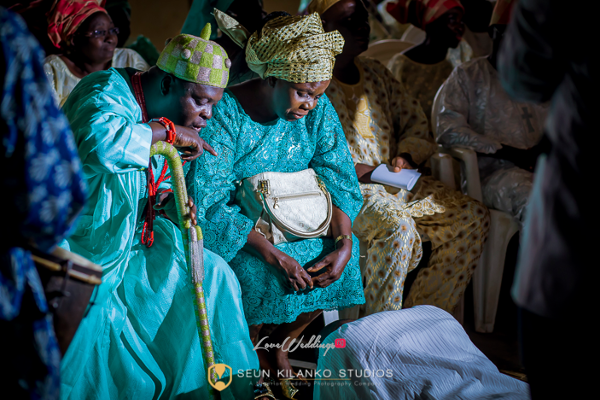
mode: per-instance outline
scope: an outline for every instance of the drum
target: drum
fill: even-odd
[[[53,315],[54,328],[60,350],[64,355],[74,336],[76,331],[88,308],[94,306],[94,301],[92,297],[94,290],[101,282],[102,271],[101,267],[76,254],[58,247],[50,254],[44,253],[34,249],[30,250],[43,286],[50,311]]]

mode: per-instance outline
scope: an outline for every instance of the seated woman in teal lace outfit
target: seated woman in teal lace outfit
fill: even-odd
[[[344,134],[335,110],[324,93],[331,79],[335,56],[343,49],[343,39],[338,32],[324,33],[320,18],[315,14],[304,17],[278,17],[267,22],[261,30],[245,40],[247,65],[262,77],[227,89],[221,101],[213,109],[213,117],[200,135],[218,152],[218,157],[206,157],[197,162],[194,182],[188,184],[197,201],[198,219],[205,236],[205,246],[228,261],[240,281],[245,314],[253,341],[257,343],[263,338],[258,334],[263,324],[278,325],[260,345],[288,342],[283,348],[260,354],[262,368],[293,375],[286,351],[291,340],[298,337],[307,325],[324,310],[340,309],[365,303],[360,273],[358,241],[352,236],[351,225],[361,208],[363,200]],[[240,208],[232,199],[241,180],[263,172],[297,172],[312,168],[330,193],[334,205],[330,236],[283,243],[274,245],[255,229],[253,221],[240,213]],[[228,26],[237,25],[231,18],[215,10],[221,29],[234,38]]]

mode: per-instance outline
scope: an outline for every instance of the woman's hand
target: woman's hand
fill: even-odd
[[[305,289],[308,287],[313,288],[313,283],[309,274],[300,265],[295,259],[273,247],[277,251],[273,254],[275,261],[270,263],[279,273],[281,278],[287,287],[297,292]]]
[[[372,183],[371,179],[371,175],[373,171],[377,168],[376,166],[372,166],[365,164],[355,164],[355,169],[359,182],[366,183]]]
[[[248,236],[247,243],[244,250],[253,255],[258,257],[271,266],[274,271],[282,280],[285,286],[296,291],[302,290],[308,287],[312,288],[313,286],[310,275],[304,270],[296,260],[279,250],[269,241],[256,230],[252,230]]]
[[[217,154],[213,148],[209,145],[199,136],[199,132],[196,130],[191,128],[175,125],[176,135],[173,145],[182,153],[182,158],[187,161],[192,161],[198,157],[206,150],[213,155],[217,157]]]
[[[347,239],[342,239],[343,245],[338,249],[326,256],[316,264],[307,270],[310,272],[325,271],[321,274],[312,278],[313,285],[320,288],[325,288],[340,278],[347,264],[350,260],[352,255],[352,241]]]
[[[397,156],[399,157],[396,157],[392,160],[391,165],[394,169],[393,172],[399,172],[403,169],[415,169],[410,163],[409,161],[402,157]]]
[[[338,280],[341,276],[345,267],[350,260],[352,255],[352,239],[343,238],[337,244],[338,248],[326,256],[316,264],[309,268],[308,272],[314,272],[323,271],[323,273],[317,276],[312,278],[312,283],[317,287],[323,288]],[[339,208],[334,205],[332,209],[331,230],[333,238],[337,238],[341,236],[345,236],[352,237],[352,224],[349,217]]]

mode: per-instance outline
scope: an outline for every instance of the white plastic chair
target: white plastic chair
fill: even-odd
[[[395,55],[415,45],[414,44],[395,39],[385,39],[370,44],[367,50],[362,53],[361,56],[371,57],[376,59],[382,63],[387,66],[389,60]]]
[[[490,226],[488,238],[483,250],[480,260],[473,276],[475,327],[476,331],[484,333],[493,332],[497,310],[507,248],[511,238],[519,231],[519,225],[516,219],[508,213],[490,209]],[[453,148],[449,149],[439,146],[440,152],[449,155],[463,163],[466,174],[466,195],[482,202],[482,192],[478,166],[477,155],[473,150],[465,148]],[[439,111],[439,95],[444,85],[442,85],[435,96],[432,108],[431,124],[434,137],[436,136],[436,124]],[[444,172],[445,176],[454,176],[452,169]]]

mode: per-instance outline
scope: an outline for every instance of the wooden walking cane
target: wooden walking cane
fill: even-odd
[[[203,252],[203,239],[201,227],[191,225],[191,216],[182,164],[178,151],[171,144],[161,141],[156,143],[151,147],[150,156],[160,155],[166,158],[171,173],[171,177],[180,227],[184,244],[184,249],[193,287],[195,312],[199,337],[203,351],[203,357],[206,370],[210,372],[209,379],[213,384],[217,382],[217,376],[214,368],[215,362],[212,342],[203,288],[204,273]],[[209,397],[214,399],[214,389],[209,384]]]

